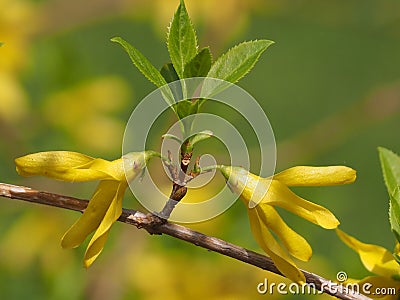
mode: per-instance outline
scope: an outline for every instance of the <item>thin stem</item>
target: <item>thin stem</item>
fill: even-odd
[[[166,221],[170,216],[175,207],[178,203],[179,202],[174,200],[170,198],[169,198],[166,203],[162,210],[158,213],[155,214]]]
[[[143,228],[151,234],[165,234],[201,247],[221,254],[257,267],[283,276],[270,258],[252,251],[230,243],[215,237],[211,237],[183,226],[171,223],[160,219],[154,215],[147,215],[139,211],[124,209],[118,221],[135,226],[139,229]],[[66,196],[36,190],[26,187],[0,183],[0,196],[12,199],[17,199],[71,210],[83,212],[89,201]],[[354,300],[366,300],[371,299],[363,295],[355,293],[344,286],[339,285],[318,275],[306,271],[302,271],[304,274],[308,285],[318,290],[341,299]]]
[[[201,171],[200,175],[201,174],[212,171],[218,169],[219,169],[223,166],[221,165],[211,165],[213,166],[209,166],[202,168],[201,167]]]
[[[192,150],[188,150],[189,146],[189,140],[187,140],[181,145],[180,162],[180,170],[173,170],[169,168],[171,175],[173,179],[172,190],[168,200],[163,208],[161,212],[156,214],[166,221],[170,216],[173,210],[179,201],[186,195],[187,191],[185,184],[185,178],[188,171],[188,167],[190,163],[192,155]],[[172,157],[170,151],[168,151],[168,157],[172,166]]]

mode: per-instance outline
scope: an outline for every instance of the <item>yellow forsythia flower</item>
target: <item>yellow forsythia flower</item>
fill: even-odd
[[[358,283],[361,288],[365,283],[371,288],[367,290],[368,296],[373,298],[390,299],[398,299],[400,288],[400,265],[395,259],[392,253],[391,253],[386,249],[377,245],[363,243],[353,237],[338,229],[336,231],[340,239],[348,246],[357,252],[363,264],[367,270],[379,276],[369,276],[359,281],[355,280],[351,280]],[[395,288],[395,295],[384,295],[379,291],[389,291],[389,288]],[[398,256],[400,250],[398,242],[395,248],[395,252]]]
[[[338,226],[339,222],[333,214],[326,208],[303,199],[292,192],[287,186],[320,186],[345,184],[354,182],[357,173],[352,169],[344,166],[316,167],[299,166],[288,169],[272,177],[264,178],[255,175],[240,167],[218,166],[232,191],[240,195],[241,199],[247,207],[252,232],[257,242],[261,247],[272,259],[280,271],[288,278],[299,283],[305,283],[305,277],[292,260],[290,255],[306,262],[312,256],[312,249],[306,240],[287,225],[279,215],[274,206],[279,206],[309,221],[327,229],[332,229]],[[284,246],[290,254],[286,252],[276,240],[270,231],[271,230],[278,236]]]
[[[125,155],[121,158],[113,161],[109,161],[99,158],[93,158],[77,152],[59,151],[51,151],[49,152],[41,152],[28,155],[15,159],[16,169],[19,174],[23,176],[44,176],[62,181],[77,182],[100,180],[98,187],[91,198],[87,207],[82,215],[65,234],[62,239],[62,248],[69,248],[78,247],[86,238],[90,233],[95,232],[88,245],[84,258],[84,263],[85,267],[89,267],[101,252],[105,244],[110,229],[113,223],[118,219],[122,212],[122,202],[125,190],[128,186],[128,182],[136,178],[142,171],[145,167],[148,160],[154,156],[160,156],[155,151],[133,152]]]

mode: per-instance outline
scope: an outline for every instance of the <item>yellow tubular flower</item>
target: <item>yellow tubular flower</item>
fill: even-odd
[[[84,263],[85,267],[89,267],[101,252],[105,244],[110,229],[113,223],[118,219],[122,212],[122,202],[124,194],[129,182],[136,178],[142,171],[145,167],[148,160],[152,157],[161,155],[153,151],[133,152],[125,155],[121,158],[113,161],[108,161],[103,159],[90,157],[80,153],[64,151],[50,151],[37,153],[28,155],[15,159],[16,169],[19,174],[23,176],[44,176],[55,179],[72,182],[82,182],[86,181],[101,180],[87,207],[82,215],[71,227],[64,235],[61,243],[63,248],[71,248],[79,246],[92,232],[95,232],[88,245],[84,259]]]
[[[262,178],[249,172],[243,168],[228,166],[218,166],[232,191],[240,195],[241,199],[247,207],[252,232],[255,239],[260,246],[272,259],[283,275],[300,284],[305,283],[305,277],[292,260],[291,256],[304,261],[308,261],[313,253],[311,247],[305,239],[286,224],[279,215],[273,206],[279,206],[315,224],[327,229],[332,229],[338,226],[339,222],[336,218],[328,209],[308,201],[298,196],[291,191],[287,186],[325,186],[352,183],[356,177],[356,172],[352,169],[344,166],[316,167],[299,166],[291,168],[268,178]],[[275,239],[270,230],[276,234],[289,253],[289,255]]]
[[[392,253],[391,253],[386,249],[380,246],[376,245],[363,243],[353,237],[338,229],[335,229],[340,239],[348,246],[357,252],[363,264],[367,270],[379,276],[369,276],[359,281],[356,281],[362,288],[363,284],[369,283],[370,287],[372,288],[367,291],[370,292],[367,296],[374,298],[394,299],[398,299],[398,295],[400,290],[400,266],[395,259]],[[377,292],[377,289],[388,291],[388,288],[395,288],[396,291],[395,295],[387,295],[386,297],[381,293]],[[398,254],[399,244],[397,244],[395,248],[395,253]]]

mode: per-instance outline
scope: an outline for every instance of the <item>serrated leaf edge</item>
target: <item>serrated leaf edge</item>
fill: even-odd
[[[399,157],[399,155],[389,149],[382,147],[378,147],[378,150],[381,167],[385,185],[388,191],[389,195],[393,193],[396,189],[396,186],[393,191],[390,191],[389,183],[386,172],[386,163],[389,161],[387,161],[385,156],[385,152],[395,156],[398,157]]]
[[[182,73],[183,74],[179,74],[178,70],[176,70],[176,66],[174,66],[180,79],[183,79],[184,69],[185,69],[185,65],[189,62],[195,57],[198,52],[198,47],[199,49],[197,34],[191,19],[186,8],[186,6],[183,0],[181,0],[179,5],[172,18],[167,29],[166,43],[168,51],[170,54],[170,49],[169,40],[172,24],[174,20],[177,15],[179,9],[183,6],[187,14],[190,26],[193,30],[194,34],[195,42],[196,53],[190,58],[186,64],[185,63],[182,59],[182,56],[181,59],[181,63],[183,68]],[[180,29],[179,31],[179,36],[180,34]],[[171,53],[170,56],[171,58]],[[171,60],[172,62],[172,57]]]
[[[253,68],[257,62],[259,58],[266,49],[270,46],[276,42],[269,40],[260,40],[256,39],[256,40],[245,41],[238,44],[234,46],[227,50],[227,51],[217,58],[215,62],[213,63],[209,72],[209,74],[215,64],[220,60],[224,59],[230,52],[241,46],[245,44],[248,44],[260,41],[265,41],[270,43],[264,47],[266,48],[263,49],[260,49],[260,53],[257,56],[257,58],[248,70],[240,77],[235,81],[231,83],[235,83],[237,82],[248,74]],[[209,77],[208,73],[207,76],[208,77]],[[219,79],[221,78],[216,78]]]
[[[160,73],[158,69],[134,46],[122,38],[120,37],[114,37],[110,39],[112,40],[110,41],[115,42],[121,45],[127,53],[131,60],[131,61],[139,71],[139,72],[143,74],[147,79],[158,87],[162,87],[162,86],[167,84],[167,83],[164,78]],[[151,67],[152,67],[154,72],[160,74],[159,78],[162,83],[163,84],[158,83],[152,78],[147,74],[140,69],[135,61],[133,60],[132,59],[130,54],[121,43],[121,41],[127,44],[131,47],[148,62]]]

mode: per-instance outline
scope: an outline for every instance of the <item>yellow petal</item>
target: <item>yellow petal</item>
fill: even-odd
[[[249,172],[243,168],[239,167],[225,166],[220,166],[219,168],[221,172],[227,180],[227,184],[233,192],[241,196],[241,200],[245,203],[245,205],[251,208],[255,207],[264,197],[268,190],[271,180],[269,179],[262,178]]]
[[[105,179],[113,179],[112,177],[98,170],[103,164],[103,167],[110,163],[107,161],[93,158],[77,152],[61,151],[51,151],[47,152],[41,152],[28,155],[15,159],[16,169],[19,174],[23,176],[35,176],[40,175],[55,179],[74,182]],[[96,165],[98,169],[89,169],[92,164]]]
[[[114,179],[120,181],[130,181],[137,177],[146,166],[149,159],[154,156],[159,156],[159,154],[153,151],[145,151],[141,152],[132,152],[125,155],[121,158],[110,162],[102,159],[96,159],[85,167],[105,173]]]
[[[97,171],[104,174],[102,180],[106,180],[125,181],[122,158],[111,161],[108,161],[100,158],[96,158],[91,162],[86,165],[82,166],[81,169],[86,169]]]
[[[305,283],[305,276],[297,267],[290,257],[281,247],[270,232],[267,227],[260,222],[260,217],[257,209],[248,209],[248,213],[252,232],[255,239],[260,246],[271,258],[281,273],[288,278],[295,282],[301,284]]]
[[[124,194],[127,184],[122,182],[118,187],[117,191],[103,219],[94,234],[90,241],[85,254],[84,260],[84,264],[87,269],[91,265],[101,252],[104,247],[108,234],[113,223],[115,223],[120,216],[122,212],[122,202]]]
[[[110,230],[105,231],[102,235],[97,237],[90,247],[88,246],[87,250],[86,250],[83,262],[85,268],[89,268],[101,253],[107,240],[108,236]],[[90,241],[92,242],[93,237]]]
[[[130,181],[140,174],[141,170],[145,167],[147,162],[152,156],[161,156],[154,151],[134,152],[126,154],[121,158],[110,162],[100,158],[93,158],[77,152],[59,151],[52,151],[48,152],[41,152],[28,155],[15,159],[17,172],[23,176],[35,176],[39,175],[51,178],[65,181],[76,182],[98,180],[107,180],[126,181],[126,177]]]
[[[88,205],[83,214],[71,227],[65,234],[62,239],[62,243],[61,244],[63,248],[71,248],[79,246],[85,239],[88,235],[98,228],[108,210],[120,187],[121,183],[117,181],[108,181],[101,181],[98,186]]]
[[[264,225],[272,230],[279,238],[292,256],[304,261],[308,261],[312,255],[312,248],[304,238],[289,227],[282,219],[277,212],[272,206],[265,204],[260,204],[253,209],[258,209],[258,214],[261,220]]]
[[[371,244],[366,244],[361,242],[342,231],[338,229],[336,231],[340,239],[351,248],[359,254],[360,258],[366,269],[378,275],[390,278],[395,275],[400,275],[400,266],[395,260],[392,254],[387,250],[383,247]]]
[[[272,180],[272,182],[269,188],[267,196],[265,197],[259,205],[263,203],[271,205],[276,205],[281,207],[309,221],[322,227],[327,229],[331,229],[336,228],[339,224],[339,222],[333,214],[327,209],[321,206],[306,200],[298,196],[291,191],[287,186],[276,180]]]
[[[313,167],[307,166],[298,166],[296,167],[290,168],[275,175],[274,175],[273,179],[277,180],[283,183],[288,186],[324,186],[339,185],[353,183],[356,178],[356,171],[348,167],[342,166]]]

